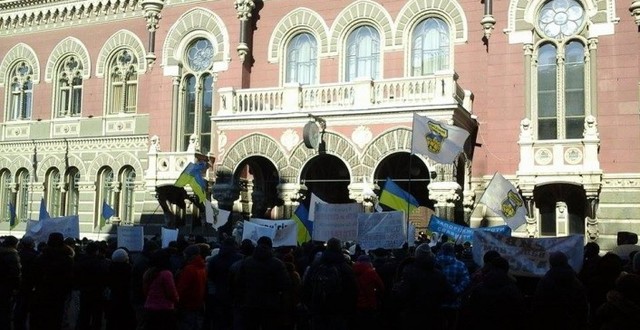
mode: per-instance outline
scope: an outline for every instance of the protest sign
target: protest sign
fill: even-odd
[[[369,213],[360,213],[358,216],[358,236],[357,241],[363,250],[370,250],[378,248],[391,249],[400,248],[407,240],[407,231],[406,222],[404,219],[404,213],[399,211],[393,211],[391,212]]]
[[[247,239],[251,240],[255,244],[257,244],[258,239],[264,236],[274,239],[276,235],[276,227],[266,226],[256,223],[248,221],[243,221],[243,227],[242,240]]]
[[[584,236],[580,235],[574,235],[562,237],[538,238],[524,238],[507,236],[502,234],[484,231],[476,231],[474,234],[472,251],[474,260],[478,265],[482,266],[483,262],[482,258],[487,251],[494,250],[509,261],[510,266],[510,270],[514,275],[535,276],[542,276],[550,269],[548,260],[551,253],[556,251],[560,251],[566,254],[570,265],[577,273],[582,268],[583,254]]]
[[[129,251],[134,252],[139,252],[143,250],[144,240],[144,230],[142,226],[117,226],[117,241],[118,247],[126,247]]]
[[[333,237],[346,241],[353,241],[357,240],[358,222],[358,214],[362,212],[362,205],[357,203],[339,204],[330,204],[316,203],[314,226],[313,233],[313,240],[320,241],[326,241]]]
[[[164,226],[161,230],[162,248],[164,248],[168,247],[169,243],[172,241],[177,241],[178,235],[178,229],[174,229],[164,228]]]
[[[255,218],[251,218],[250,222],[269,227],[276,229],[275,234],[272,238],[273,244],[274,247],[285,246],[297,246],[297,225],[294,220],[275,220]]]
[[[76,214],[72,216],[58,217],[45,219],[37,221],[33,220],[29,220],[26,228],[25,235],[32,237],[37,242],[47,242],[50,234],[54,232],[62,233],[65,238],[70,237],[78,239],[80,235],[79,224],[79,218]]]
[[[507,225],[487,227],[472,228],[459,225],[447,220],[438,217],[432,214],[428,227],[428,231],[439,233],[440,235],[445,234],[450,238],[455,241],[455,243],[461,244],[465,242],[472,242],[473,238],[473,233],[476,231],[487,231],[500,233],[507,236],[511,236],[511,228]]]

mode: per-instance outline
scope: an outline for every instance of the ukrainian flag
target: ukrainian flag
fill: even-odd
[[[185,185],[189,185],[202,204],[206,199],[207,201],[205,190],[206,192],[206,182],[202,176],[202,172],[206,169],[207,165],[203,162],[197,163],[189,163],[176,181],[174,185],[177,187],[184,187]]]
[[[402,189],[389,178],[388,177],[378,202],[394,210],[400,211],[404,211],[408,214],[410,213],[419,206],[418,201],[408,192]]]
[[[297,240],[298,246],[306,242],[311,241],[312,237],[313,227],[313,222],[308,220],[309,213],[308,209],[304,203],[300,203],[294,212],[292,219],[297,225]]]

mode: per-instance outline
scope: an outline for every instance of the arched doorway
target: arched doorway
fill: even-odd
[[[270,160],[260,156],[253,156],[242,161],[234,174],[235,181],[240,189],[240,203],[242,207],[242,213],[244,218],[256,217],[257,218],[277,218],[277,213],[276,208],[282,205],[282,201],[278,197],[277,187],[280,181],[279,174],[276,168]]]
[[[322,200],[329,203],[346,203],[353,202],[349,197],[349,191],[348,187],[351,181],[349,169],[342,160],[335,156],[326,154],[320,154],[309,161],[304,167],[301,173],[301,183],[305,185],[309,193],[313,193]]]
[[[579,234],[583,235],[585,232],[585,219],[586,193],[582,186],[574,184],[562,183],[554,183],[544,185],[536,186],[534,190],[534,196],[535,204],[538,210],[539,230],[540,236],[564,236],[572,234]]]
[[[384,158],[374,172],[374,178],[375,182],[382,189],[387,178],[391,178],[396,184],[416,198],[420,206],[424,206],[434,210],[434,204],[429,198],[428,184],[430,183],[430,172],[426,165],[418,156],[403,152],[399,152],[390,155]]]

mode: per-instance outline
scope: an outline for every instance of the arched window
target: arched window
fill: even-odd
[[[29,193],[29,189],[30,175],[29,171],[23,168],[17,172],[17,186],[16,205],[15,203],[16,211],[16,219],[22,222],[28,220]]]
[[[11,186],[12,181],[10,172],[6,170],[0,172],[0,215],[3,221],[9,221],[11,216],[9,207],[9,203],[15,203],[12,197]]]
[[[449,68],[450,54],[450,42],[449,27],[442,19],[430,17],[420,22],[416,27],[413,32],[412,40],[411,71],[412,76],[430,75],[437,71]]]
[[[541,140],[566,139],[579,139],[583,137],[583,131],[588,93],[585,90],[585,81],[589,78],[586,73],[585,58],[588,54],[585,44],[578,38],[585,32],[585,13],[581,4],[574,0],[554,0],[546,3],[541,7],[538,14],[536,30],[540,42],[535,56],[537,60],[533,62],[537,76],[536,93],[537,105],[533,112],[537,119],[537,138]]]
[[[33,72],[31,66],[24,62],[20,62],[10,70],[10,82],[8,116],[8,120],[18,120],[31,119],[32,112],[33,88],[32,76]]]
[[[121,212],[120,216],[122,223],[133,223],[134,207],[134,194],[136,175],[135,171],[131,167],[127,167],[122,171],[120,180],[123,184],[121,195]]]
[[[285,82],[290,83],[296,82],[304,85],[317,83],[316,73],[317,67],[317,42],[314,36],[307,32],[301,33],[293,37],[288,44],[286,54],[286,75]]]
[[[48,174],[46,179],[45,196],[45,200],[48,205],[46,206],[50,216],[53,217],[58,217],[62,215],[61,211],[61,192],[60,187],[61,181],[60,172],[56,169],[52,169]]]
[[[213,90],[214,86],[212,70],[214,49],[212,44],[207,38],[197,38],[190,43],[186,50],[185,58],[186,58],[182,79],[181,92],[181,122],[179,135],[180,139],[178,149],[183,150],[187,150],[194,137],[197,142],[196,150],[205,153],[209,151],[211,146],[211,120],[213,101]]]
[[[125,49],[117,52],[110,61],[108,70],[109,74],[108,83],[107,110],[107,114],[135,113],[137,108],[137,96],[138,74],[137,75],[138,60],[132,51]]]
[[[56,117],[78,116],[81,114],[83,81],[82,74],[83,67],[81,62],[79,62],[75,56],[68,56],[61,61],[57,71],[57,77],[55,89],[56,92],[55,99],[56,108],[55,113]]]
[[[380,79],[380,36],[378,31],[374,28],[368,25],[364,25],[357,28],[351,32],[347,39],[346,46],[345,81],[349,82],[357,78],[363,78]]]
[[[61,200],[63,201],[61,214],[63,214],[67,216],[72,215],[78,215],[79,195],[79,188],[80,174],[77,168],[73,167],[67,171],[67,173],[65,176],[65,182]]]

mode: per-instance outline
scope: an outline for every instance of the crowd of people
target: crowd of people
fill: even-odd
[[[241,330],[444,329],[636,329],[640,323],[640,254],[634,252],[622,257],[612,252],[601,255],[598,244],[592,242],[585,245],[583,267],[577,272],[570,266],[565,252],[554,252],[549,255],[549,271],[541,278],[516,277],[509,273],[509,260],[495,251],[485,252],[482,267],[473,261],[470,244],[458,245],[448,242],[419,242],[401,249],[362,251],[357,245],[349,246],[335,238],[322,242],[310,242],[298,247],[273,247],[270,237],[261,237],[256,244],[249,240],[238,242],[229,236],[217,242],[206,242],[202,236],[175,241],[163,248],[157,239],[145,240],[143,251],[133,253],[111,241],[65,240],[61,233],[52,233],[46,242],[35,243],[31,237],[4,236],[0,248],[0,329],[130,330],[137,329]]]

